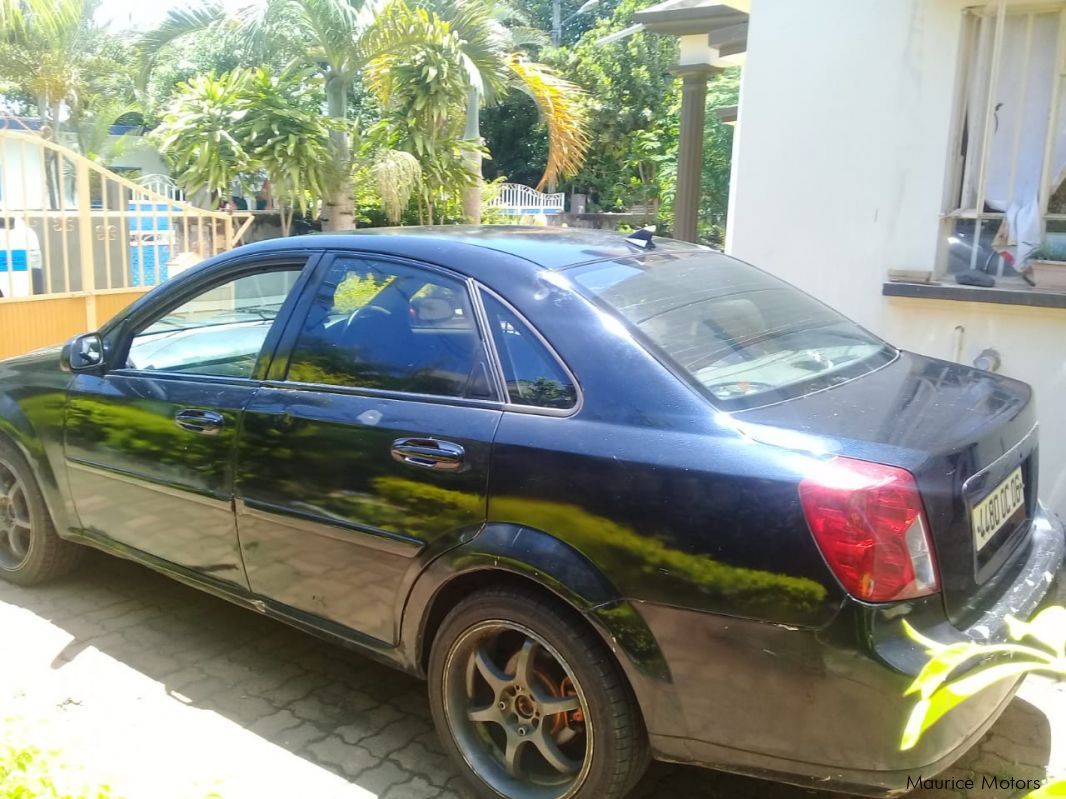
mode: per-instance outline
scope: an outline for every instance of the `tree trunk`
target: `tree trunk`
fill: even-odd
[[[321,216],[323,231],[340,231],[353,229],[355,225],[354,204],[354,189],[352,181],[350,165],[350,147],[348,134],[346,130],[331,132],[336,150],[336,164],[338,173],[328,196],[324,198]],[[329,115],[334,118],[347,121],[347,96],[348,82],[330,74],[326,82],[327,107]]]
[[[463,138],[474,145],[463,156],[474,179],[474,184],[466,188],[463,193],[463,213],[470,224],[481,224],[481,212],[483,181],[482,176],[482,155],[479,148],[481,144],[479,110],[480,100],[477,90],[472,87],[468,90],[466,113],[466,124]]]

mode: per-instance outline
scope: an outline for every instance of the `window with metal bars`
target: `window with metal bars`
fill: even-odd
[[[940,273],[952,274],[978,270],[994,277],[1001,286],[1030,281],[1030,262],[1046,250],[1066,250],[1066,3],[1014,3],[1003,0],[965,10],[957,81],[958,91],[942,223]]]

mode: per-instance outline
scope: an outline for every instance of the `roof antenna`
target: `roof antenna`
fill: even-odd
[[[654,233],[656,229],[656,225],[650,225],[632,233],[626,237],[625,241],[629,244],[645,249],[654,249],[656,246],[652,239]]]

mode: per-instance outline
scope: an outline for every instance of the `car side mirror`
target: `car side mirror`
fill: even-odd
[[[89,333],[74,337],[63,347],[61,355],[61,366],[64,371],[74,372],[87,370],[100,366],[103,362],[104,356],[103,343],[99,333]]]

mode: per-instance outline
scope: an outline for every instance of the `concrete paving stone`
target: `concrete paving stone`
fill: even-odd
[[[328,738],[330,736],[322,728],[310,722],[305,721],[295,727],[288,728],[278,733],[275,738],[275,742],[291,751],[298,751],[303,750],[311,744]]]
[[[314,691],[328,684],[328,678],[302,671],[300,673],[287,679],[275,688],[266,689],[261,695],[277,707],[283,707],[304,699],[312,695]]]
[[[426,729],[427,720],[406,716],[385,726],[381,732],[360,741],[360,744],[373,754],[380,757],[384,757],[404,747],[417,735]]]
[[[287,709],[282,709],[257,719],[248,726],[249,732],[262,736],[273,741],[282,732],[301,725],[303,721]]]
[[[355,745],[348,744],[335,736],[328,736],[307,746],[307,752],[319,762],[335,767],[349,776],[354,776],[380,765],[382,761],[363,748]]]
[[[361,788],[379,796],[392,786],[409,781],[412,776],[388,759],[373,767],[359,773],[355,781]]]
[[[380,733],[390,724],[402,718],[402,714],[390,705],[380,704],[365,711],[353,717],[349,723],[341,727],[337,728],[336,732],[346,740],[355,743]]]
[[[390,787],[383,795],[382,799],[433,799],[441,793],[441,789],[428,783],[420,777],[416,777],[410,781]]]
[[[124,799],[204,799],[212,790],[224,799],[385,799],[474,799],[474,793],[446,758],[432,727],[424,683],[346,650],[174,582],[131,563],[100,557],[89,571],[30,591],[0,582],[0,628],[20,645],[0,658],[0,717],[13,714],[28,721],[47,747],[58,743],[66,758],[107,779]],[[1032,677],[990,733],[949,773],[1023,777],[1066,773],[1066,683]],[[800,789],[681,766],[654,764],[632,799],[843,799],[843,795]],[[976,789],[965,795],[940,791],[915,792],[909,799],[1013,799],[1004,791]]]
[[[424,776],[430,783],[439,787],[444,787],[455,774],[455,769],[450,759],[440,751],[431,751],[422,744],[416,741],[412,741],[407,745],[391,753],[388,757],[397,763],[407,771]]]
[[[389,699],[389,703],[404,713],[415,715],[429,715],[429,702],[425,683],[420,681],[417,685],[399,695]]]

